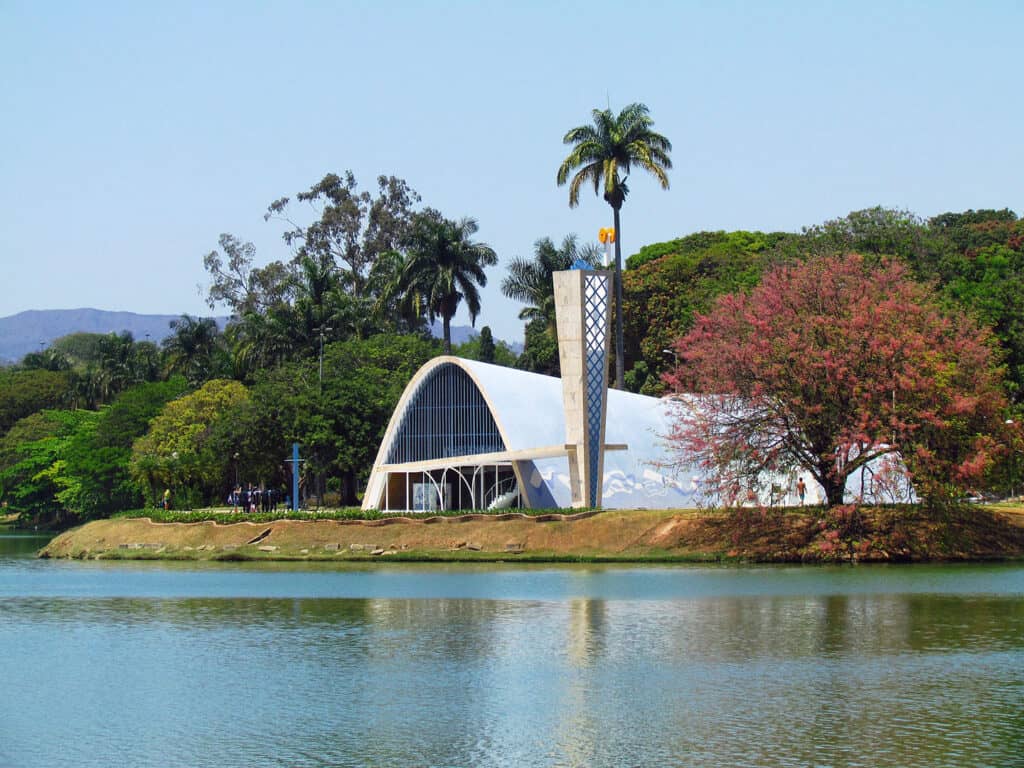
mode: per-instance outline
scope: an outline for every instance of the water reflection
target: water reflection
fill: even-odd
[[[236,597],[238,571],[213,572],[215,596],[149,596],[161,579],[181,590],[174,571],[62,569],[45,571],[46,589],[39,589],[39,563],[1,572],[11,579],[0,592],[0,668],[5,704],[0,723],[0,765],[106,765],[112,762],[144,766],[331,765],[617,766],[621,765],[896,766],[1012,765],[1024,751],[1024,600],[1015,569],[959,571],[960,582],[1004,584],[1002,590],[935,593],[935,573],[923,570],[926,586],[903,592],[817,584],[828,571],[764,571],[757,594],[744,573],[677,570],[672,576],[701,583],[670,586],[666,571],[617,570],[512,572],[439,571],[432,588],[438,592],[494,592],[495,599],[455,597],[364,597]],[[294,593],[337,593],[346,575],[372,579],[372,573],[249,573],[249,591],[280,592],[282,575]],[[423,591],[423,570],[386,574],[386,594]],[[646,575],[668,599],[610,598],[636,592]],[[72,581],[76,573],[93,580],[84,592]],[[578,596],[581,582],[600,597]],[[132,579],[150,580],[142,591]]]

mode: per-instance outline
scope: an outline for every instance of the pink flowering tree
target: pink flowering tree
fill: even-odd
[[[903,468],[919,496],[937,502],[981,481],[998,451],[1005,407],[1001,372],[990,334],[966,316],[942,309],[929,288],[912,281],[899,262],[868,262],[857,254],[821,256],[768,272],[753,291],[722,296],[708,315],[698,316],[692,331],[674,344],[680,364],[663,378],[673,393],[692,393],[679,399],[678,418],[669,437],[677,464],[699,468],[714,477],[722,498],[762,488],[769,478],[797,470],[809,474],[825,489],[829,505],[842,504],[847,478],[868,466],[883,467],[891,484],[894,466]]]

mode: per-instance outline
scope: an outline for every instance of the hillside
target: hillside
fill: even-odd
[[[152,315],[121,311],[111,311],[88,308],[62,310],[29,310],[0,318],[0,362],[16,362],[26,354],[47,346],[60,337],[79,332],[106,334],[128,332],[138,341],[148,338],[158,343],[170,334],[169,323],[181,315]],[[479,328],[452,325],[452,342],[459,345],[479,333]],[[431,329],[435,337],[441,337],[441,324],[438,320]],[[516,352],[521,351],[522,342],[512,342],[508,345]],[[223,329],[229,319],[225,317],[217,317],[217,323]]]
[[[170,333],[169,323],[181,315],[153,315],[82,308],[63,310],[30,310],[0,318],[0,360],[14,362],[30,352],[39,350],[41,344],[48,347],[55,339],[77,332],[98,333],[116,333],[129,332],[137,340],[144,340],[148,336],[153,342],[159,342]],[[228,318],[218,318],[218,324],[223,327]]]

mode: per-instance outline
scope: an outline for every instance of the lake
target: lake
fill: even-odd
[[[826,567],[427,565],[206,564],[38,561],[30,554],[46,540],[0,534],[0,766],[528,766],[1024,766],[1024,564]]]

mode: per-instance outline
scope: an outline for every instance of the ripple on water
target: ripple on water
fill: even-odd
[[[7,586],[0,600],[0,668],[5,704],[0,765],[154,766],[331,765],[618,766],[622,765],[897,766],[1011,765],[1023,752],[1020,714],[1024,688],[1024,597],[1017,593],[943,593],[791,588],[755,595],[742,574],[732,595],[717,578],[715,590],[659,599],[608,598],[641,588],[644,570],[625,572],[626,584],[614,584],[615,572],[601,572],[601,597],[579,596],[564,584],[588,577],[551,571],[552,593],[540,600],[544,575],[531,573],[526,588],[501,582],[497,598],[391,597],[116,596],[114,587],[94,584],[80,597],[68,585],[48,595]],[[302,590],[333,592],[337,574],[327,574],[328,588],[305,582]],[[673,593],[658,570],[654,589]],[[386,591],[402,591],[392,574]],[[928,571],[927,584],[945,580]],[[464,591],[487,592],[480,583]]]

